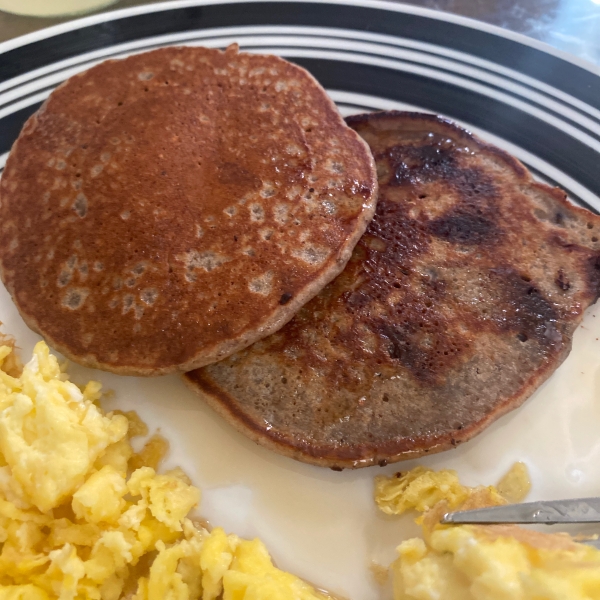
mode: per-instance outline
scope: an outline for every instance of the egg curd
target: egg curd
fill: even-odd
[[[392,478],[376,477],[375,500],[380,509],[387,514],[400,514],[412,508],[424,514],[416,520],[422,525],[424,539],[408,539],[398,547],[399,558],[392,565],[395,600],[600,600],[600,550],[576,542],[566,534],[545,534],[512,525],[492,526],[440,525],[440,518],[449,510],[478,508],[521,501],[530,487],[526,467],[518,462],[497,486],[471,488],[461,485],[455,471],[445,470],[437,472],[420,467]]]
[[[0,354],[0,600],[116,600],[123,597],[133,600],[322,600],[326,598],[297,577],[276,569],[260,540],[246,541],[217,528],[210,531],[187,516],[198,503],[201,495],[179,468],[160,475],[155,470],[158,455],[165,450],[165,441],[155,436],[141,453],[134,454],[129,440],[132,435],[148,433],[135,414],[104,413],[99,406],[100,384],[92,381],[81,389],[69,380],[44,342],[37,343],[31,361],[21,369],[15,357],[12,340],[1,339]]]

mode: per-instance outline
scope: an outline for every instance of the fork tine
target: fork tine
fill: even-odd
[[[458,511],[445,514],[441,523],[470,524],[499,524],[504,523],[527,524],[587,523],[600,523],[600,497],[552,501],[542,501],[500,506],[464,511]]]

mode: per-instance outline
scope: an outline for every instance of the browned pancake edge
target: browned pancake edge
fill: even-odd
[[[200,369],[184,374],[183,378],[186,385],[223,418],[238,431],[256,443],[274,452],[305,463],[338,471],[373,466],[383,467],[389,464],[450,450],[478,435],[499,418],[522,405],[553,373],[567,357],[571,348],[570,344],[555,363],[540,371],[520,391],[500,404],[483,419],[467,427],[437,436],[422,436],[400,442],[392,441],[384,445],[380,444],[376,446],[366,443],[358,443],[350,447],[339,447],[329,444],[316,444],[288,436],[273,428],[265,421],[261,422],[251,416],[240,405],[236,398],[220,387]]]
[[[380,195],[377,213],[344,272],[307,305],[281,331],[220,363],[184,375],[187,384],[239,431],[269,449],[307,463],[339,469],[385,464],[450,449],[474,437],[499,417],[521,405],[553,372],[570,352],[573,334],[586,308],[597,300],[600,290],[600,217],[570,203],[562,190],[536,182],[518,160],[441,117],[416,113],[386,112],[347,118],[348,123],[372,143],[380,177]],[[392,292],[413,303],[399,307],[398,321],[384,319],[392,313],[375,304],[375,315],[360,310],[369,307],[375,283],[383,290],[387,303]],[[406,228],[399,233],[397,263],[385,262],[393,234],[393,216],[400,213]],[[469,305],[473,271],[486,267],[480,301]],[[385,274],[364,279],[365,265],[372,271],[397,264],[397,280]],[[359,343],[375,331],[379,335],[365,354]],[[394,413],[393,401],[406,416],[404,422],[385,420]],[[352,330],[344,330],[344,318],[357,313]],[[401,140],[382,150],[376,140]],[[468,286],[452,288],[449,273]],[[402,165],[391,180],[390,161]],[[410,390],[407,396],[394,396],[394,388]],[[334,412],[330,419],[316,416],[319,410]],[[379,440],[369,441],[368,434],[382,430]],[[437,352],[426,350],[431,337]],[[535,257],[526,264],[519,262],[520,257]],[[413,217],[404,215],[404,205],[412,211]],[[427,273],[439,270],[438,280]]]
[[[0,275],[27,325],[70,359],[83,365],[126,375],[158,375],[193,369],[221,359],[278,330],[298,309],[341,272],[374,213],[378,188],[372,156],[365,142],[347,126],[325,91],[307,71],[276,56],[244,54],[234,46],[225,51],[188,47],[165,48],[101,64],[64,82],[26,123],[9,156],[0,186]]]

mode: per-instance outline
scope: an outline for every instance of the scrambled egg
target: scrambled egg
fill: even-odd
[[[528,494],[531,488],[531,484],[528,471],[526,465],[521,462],[517,462],[512,467],[501,479],[496,486],[498,493],[509,503],[515,503],[522,502]]]
[[[421,512],[427,511],[443,500],[453,509],[464,504],[471,496],[483,494],[489,497],[494,505],[507,503],[493,486],[486,488],[469,488],[461,485],[456,471],[450,470],[442,470],[437,472],[421,467],[417,467],[406,473],[398,473],[394,476],[389,478],[382,476],[375,477],[375,500],[380,510],[389,515],[398,515],[410,510]]]
[[[167,441],[156,435],[139,454],[134,454],[128,438],[148,431],[135,413],[104,413],[99,406],[100,384],[91,382],[81,389],[69,380],[43,341],[36,345],[32,360],[21,370],[10,340],[0,339],[0,600],[116,600],[123,598],[135,600],[321,600],[325,598],[297,577],[276,569],[260,540],[244,541],[217,528],[210,532],[187,516],[198,503],[201,495],[179,468],[160,475],[154,470],[167,447]]]
[[[497,486],[470,488],[461,485],[454,471],[434,471],[420,467],[393,478],[378,477],[376,481],[376,503],[386,514],[399,514],[412,508],[424,513],[417,521],[422,524],[425,539],[409,539],[398,547],[399,558],[392,564],[395,600],[600,600],[600,550],[577,543],[567,535],[540,533],[513,525],[493,526],[445,526],[438,524],[442,515],[450,510],[475,508],[522,500],[530,485],[526,467],[518,462]]]

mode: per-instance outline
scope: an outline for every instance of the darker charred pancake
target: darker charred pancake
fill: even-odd
[[[600,218],[567,202],[564,192],[535,182],[519,161],[443,119],[428,115],[389,112],[348,118],[348,122],[369,144],[376,159],[381,194],[375,216],[344,271],[277,333],[220,363],[186,374],[188,384],[239,430],[271,449],[302,461],[338,469],[381,464],[451,448],[473,436],[501,415],[521,404],[556,368],[570,351],[572,337],[586,307],[596,301],[600,288],[600,244],[597,240]]]
[[[304,304],[341,271],[374,212],[377,188],[373,159],[365,142],[345,124],[332,101],[307,71],[277,57],[239,53],[234,45],[225,52],[203,48],[166,48],[101,64],[68,80],[51,94],[40,110],[27,121],[8,158],[0,189],[0,266],[3,280],[28,325],[46,337],[50,344],[77,362],[123,374],[154,375],[193,368],[214,362],[277,330]]]

